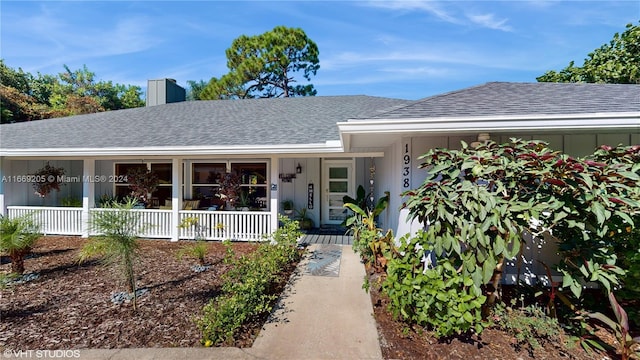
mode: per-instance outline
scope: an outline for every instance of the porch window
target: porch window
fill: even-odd
[[[115,163],[115,175],[119,178],[126,175],[131,171],[137,169],[149,169],[159,178],[159,183],[156,191],[152,193],[152,207],[156,207],[164,205],[165,201],[171,199],[172,195],[172,163]],[[115,195],[120,198],[130,195],[129,184],[125,181],[121,182],[115,183]]]
[[[248,162],[220,161],[222,162],[202,163],[193,163],[192,168],[192,194],[195,199],[200,199],[202,204],[220,205],[224,204],[216,197],[220,181],[227,172],[231,172],[237,174],[240,180],[240,192],[249,202],[249,207],[256,209],[268,209],[267,186],[267,166],[266,162]]]
[[[215,205],[215,195],[218,189],[220,181],[226,172],[227,170],[227,165],[225,161],[224,163],[193,163],[192,186],[192,190],[193,198],[204,200],[205,204],[203,205]]]
[[[267,196],[267,172],[266,163],[231,163],[231,171],[239,175],[241,180],[241,194],[243,194],[249,199],[249,206],[255,208],[266,209],[268,201]]]

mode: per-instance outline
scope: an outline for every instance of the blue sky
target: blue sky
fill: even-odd
[[[611,40],[615,32],[623,32],[627,23],[637,23],[640,18],[640,1],[275,1],[21,1],[1,0],[0,5],[0,55],[8,66],[33,73],[56,74],[63,71],[63,64],[77,70],[85,64],[101,80],[146,87],[147,79],[170,77],[185,87],[187,80],[207,80],[214,76],[219,77],[227,72],[225,51],[239,35],[258,35],[279,25],[302,28],[320,49],[320,69],[312,81],[319,95],[368,95],[410,99],[417,99],[491,81],[534,82],[536,77],[548,70],[559,70],[573,60],[580,66],[589,52]]]

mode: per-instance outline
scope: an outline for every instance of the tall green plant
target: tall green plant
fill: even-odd
[[[42,236],[39,225],[34,221],[32,213],[10,219],[8,216],[0,216],[0,251],[8,254],[11,260],[11,272],[15,274],[21,274],[25,271],[24,264],[24,259],[31,251],[32,247],[38,239]]]
[[[422,247],[432,248],[437,256],[447,258],[459,264],[462,276],[472,278],[473,286],[484,291],[490,304],[495,300],[504,261],[516,257],[521,246],[523,230],[536,232],[549,231],[557,240],[562,260],[558,268],[564,275],[563,288],[571,290],[576,297],[581,298],[583,284],[589,281],[597,282],[605,289],[620,285],[619,276],[625,272],[616,265],[616,258],[611,241],[605,237],[613,230],[635,226],[630,218],[640,210],[640,191],[637,184],[640,179],[639,146],[622,148],[601,147],[592,158],[576,159],[550,149],[545,142],[513,139],[502,145],[491,142],[474,149],[463,143],[462,150],[435,149],[422,156],[424,163],[420,166],[428,171],[425,181],[419,188],[404,193],[411,216],[429,224]],[[611,161],[605,162],[596,160],[609,157]]]
[[[544,171],[544,163],[532,162],[527,156],[538,158],[551,158],[557,155],[540,142],[525,142],[513,139],[512,143],[501,146],[491,143],[476,149],[463,145],[461,150],[434,149],[421,157],[425,161],[420,167],[427,169],[427,178],[419,188],[403,194],[408,197],[404,205],[409,208],[410,215],[429,225],[426,231],[425,243],[420,245],[426,248],[433,248],[436,256],[453,256],[462,264],[462,276],[469,277],[477,291],[484,290],[490,304],[495,301],[505,260],[515,258],[522,245],[522,230],[528,227],[532,219],[540,220],[550,215],[545,211],[561,206],[559,202],[551,200],[541,204],[535,189],[545,185],[536,180],[534,173]]]
[[[353,236],[352,246],[354,251],[358,253],[368,264],[374,264],[377,258],[374,251],[381,246],[376,246],[375,241],[384,237],[390,240],[389,232],[384,236],[381,229],[377,227],[376,220],[377,216],[383,212],[387,208],[390,196],[389,192],[385,192],[385,196],[380,198],[373,209],[369,209],[365,207],[361,207],[358,203],[346,202],[343,206],[354,213],[344,221],[344,225],[348,228],[347,232]]]
[[[136,307],[136,295],[135,264],[139,254],[138,234],[144,229],[144,225],[140,223],[140,214],[132,210],[136,204],[136,199],[130,199],[126,204],[112,203],[110,208],[92,214],[91,223],[92,230],[101,235],[90,238],[80,252],[80,263],[96,256],[101,256],[104,264],[115,267],[118,271],[128,290],[133,296],[134,311]]]

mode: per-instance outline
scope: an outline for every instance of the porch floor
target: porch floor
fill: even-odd
[[[322,227],[309,230],[300,240],[300,244],[323,244],[346,245],[352,245],[352,236],[345,234],[346,229],[337,227],[333,228]]]

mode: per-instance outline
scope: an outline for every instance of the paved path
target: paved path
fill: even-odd
[[[339,276],[316,276],[305,274],[294,279],[293,285],[281,298],[278,309],[274,311],[272,321],[267,323],[251,349],[251,353],[270,359],[382,359],[370,297],[361,287],[365,273],[364,268],[350,246],[342,246]],[[308,256],[300,265],[299,270],[303,270],[309,260]],[[313,252],[319,245],[309,246],[309,253]]]
[[[350,246],[341,246],[342,252],[339,263],[339,274],[328,272],[329,276],[312,276],[309,271],[309,263],[319,259],[310,258],[316,250],[321,252],[323,244],[312,244],[278,303],[275,310],[251,348],[198,348],[176,349],[169,348],[100,350],[81,350],[81,359],[141,359],[310,359],[382,359],[370,296],[361,288],[365,274],[364,267]]]

